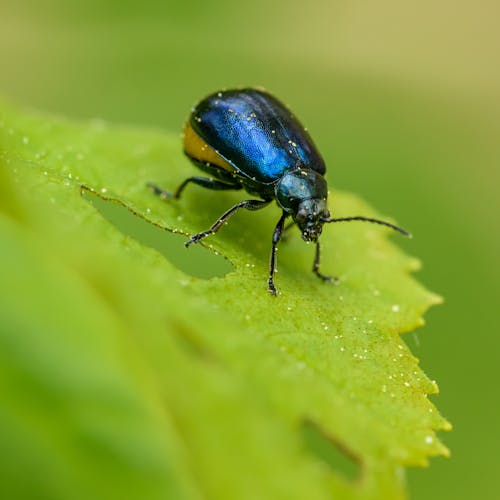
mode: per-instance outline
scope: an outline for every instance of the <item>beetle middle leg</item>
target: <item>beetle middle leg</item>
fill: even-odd
[[[316,245],[315,256],[313,265],[313,269],[314,274],[324,281],[327,282],[335,281],[336,283],[339,279],[335,276],[328,276],[324,275],[319,271],[320,261],[320,245],[319,241],[316,241]]]
[[[196,234],[191,237],[185,244],[186,248],[187,247],[194,243],[197,243],[201,240],[209,235],[216,233],[225,222],[238,210],[243,208],[249,210],[253,211],[258,210],[268,205],[271,201],[255,200],[245,200],[235,205],[228,210],[207,230]]]

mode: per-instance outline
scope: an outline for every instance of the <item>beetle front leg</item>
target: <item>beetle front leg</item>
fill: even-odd
[[[271,253],[269,274],[268,285],[268,291],[274,295],[278,294],[277,293],[274,283],[274,276],[275,270],[277,245],[280,240],[283,233],[285,219],[289,216],[284,211],[276,226],[274,230],[272,242],[272,249]]]
[[[335,276],[328,276],[324,275],[319,271],[320,261],[320,244],[317,240],[316,245],[315,257],[313,265],[313,269],[312,269],[316,276],[317,276],[325,282],[329,282],[333,281],[337,282],[338,278]]]
[[[282,234],[280,241],[283,242],[287,242],[289,238],[288,232],[292,227],[296,225],[295,221],[291,220],[288,224],[285,225],[283,229]]]

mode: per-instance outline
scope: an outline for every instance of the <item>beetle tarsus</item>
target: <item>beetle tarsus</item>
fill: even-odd
[[[269,292],[274,296],[278,295],[277,294],[277,291],[275,287],[274,282],[272,278],[269,278],[268,283],[268,292]]]
[[[169,199],[174,199],[175,197],[174,193],[164,190],[157,185],[151,182],[149,182],[146,184],[148,188],[150,188],[153,193],[154,194],[158,196],[162,199],[164,200]]]
[[[320,244],[317,240],[316,245],[315,257],[313,265],[313,269],[314,274],[324,282],[337,282],[339,281],[337,277],[335,276],[328,276],[323,274],[319,271],[320,261]]]
[[[213,233],[213,231],[212,230],[209,230],[198,233],[194,235],[186,242],[185,243],[185,247],[188,248],[191,244],[195,244],[197,243],[206,237]]]
[[[331,282],[337,283],[339,280],[340,279],[336,276],[332,276],[324,275],[317,270],[318,269],[313,269],[314,274],[324,282],[332,283]]]

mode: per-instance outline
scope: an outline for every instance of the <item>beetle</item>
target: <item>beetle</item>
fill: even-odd
[[[147,184],[154,193],[164,199],[179,199],[186,186],[191,183],[213,190],[245,190],[250,194],[260,198],[241,201],[222,214],[209,229],[193,235],[184,245],[188,247],[217,232],[228,219],[239,209],[260,210],[274,200],[283,211],[273,231],[268,282],[268,291],[276,295],[274,280],[277,246],[285,229],[295,224],[299,227],[303,240],[315,243],[315,254],[312,271],[323,281],[332,281],[331,277],[323,275],[320,271],[320,247],[319,238],[324,224],[348,221],[364,221],[387,226],[409,237],[408,231],[388,222],[362,216],[332,218],[327,206],[328,189],[325,178],[326,168],[325,163],[308,132],[286,106],[265,90],[258,88],[243,88],[214,92],[203,99],[193,108],[184,128],[183,141],[184,153],[195,165],[210,177],[193,176],[184,180],[174,192],[165,191],[152,182]],[[285,227],[285,222],[291,216],[291,225]]]

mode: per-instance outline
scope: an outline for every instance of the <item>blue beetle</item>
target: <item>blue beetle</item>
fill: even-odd
[[[209,174],[209,178],[197,176],[187,178],[173,193],[163,190],[151,182],[147,185],[163,199],[178,198],[190,182],[212,190],[239,190],[243,188],[250,194],[261,198],[242,201],[229,209],[207,230],[194,235],[185,243],[186,248],[218,230],[238,209],[259,210],[275,200],[283,212],[273,232],[268,285],[268,291],[276,295],[274,280],[277,245],[284,231],[286,218],[292,217],[292,223],[298,226],[304,240],[316,243],[313,272],[325,282],[333,279],[320,273],[320,245],[318,239],[325,223],[359,220],[385,225],[409,237],[408,232],[398,226],[376,219],[359,216],[340,218],[331,218],[327,205],[328,190],[324,176],[326,171],[325,163],[307,131],[288,109],[276,98],[264,90],[255,88],[245,88],[215,92],[202,100],[193,108],[184,129],[184,153],[199,168]]]

